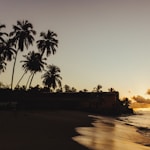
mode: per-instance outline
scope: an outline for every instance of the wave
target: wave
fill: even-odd
[[[137,127],[137,132],[139,132],[139,133],[144,135],[145,136],[150,138],[150,128],[146,127]]]
[[[141,134],[145,136],[150,138],[150,128],[149,123],[150,123],[149,119],[147,122],[143,119],[148,119],[142,114],[138,115],[140,114],[126,117],[120,117],[116,119],[120,121],[121,121],[126,125],[135,127],[137,129],[136,131]]]

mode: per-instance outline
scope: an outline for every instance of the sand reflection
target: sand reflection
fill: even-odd
[[[149,150],[150,148],[136,143],[139,143],[141,137],[132,127],[124,125],[118,122],[112,118],[102,117],[97,117],[93,124],[93,127],[86,127],[76,128],[76,131],[81,135],[79,136],[73,137],[73,140],[93,150],[102,150],[106,149],[113,150],[134,150],[132,149],[141,150]]]

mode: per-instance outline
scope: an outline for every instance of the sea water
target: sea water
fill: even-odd
[[[82,127],[76,128],[76,132],[78,132],[80,136],[73,137],[73,141],[74,140],[80,144],[85,146],[91,149],[92,150],[103,150],[107,149],[112,150],[130,150],[134,149],[139,150],[150,150],[150,109],[140,109],[135,111],[136,115],[127,116],[116,118],[107,117],[101,116],[97,116],[89,115],[91,116],[88,116],[93,118],[92,127]]]
[[[124,122],[129,125],[134,126],[138,129],[138,131],[144,135],[145,136],[146,136],[150,137],[150,108],[141,108],[133,110],[135,111],[135,115],[128,116],[124,117],[120,117],[118,118]]]

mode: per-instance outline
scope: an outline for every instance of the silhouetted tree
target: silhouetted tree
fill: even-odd
[[[7,37],[8,35],[8,34],[4,32],[0,32],[0,68],[1,72],[5,72],[4,71],[6,68],[6,61],[11,61],[16,52],[15,49],[12,48],[12,45],[11,40],[7,39],[9,40],[5,39],[9,37]],[[0,29],[5,27],[5,25],[0,25]],[[3,38],[3,36],[4,34],[6,38]]]
[[[15,87],[15,90],[18,91],[26,91],[26,89],[25,85],[21,86],[17,85],[19,86]]]
[[[115,92],[115,89],[113,88],[109,88],[108,91],[111,92]]]
[[[72,87],[71,90],[71,92],[75,93],[76,91],[77,93],[77,89],[74,87]]]
[[[83,92],[88,92],[88,90],[87,89],[83,89]]]
[[[58,47],[58,40],[56,39],[57,35],[57,34],[49,30],[48,31],[47,33],[41,32],[40,36],[41,36],[42,39],[37,41],[37,46],[40,51],[42,56],[43,56],[43,55],[45,52],[46,50],[46,56],[48,57],[51,53],[54,54],[55,54],[56,50],[56,47]]]
[[[100,92],[102,87],[102,86],[98,84],[94,89],[94,92]]]
[[[16,54],[16,50],[13,48],[12,42],[9,38],[8,40],[4,40],[3,43],[0,44],[0,54],[5,60],[10,61],[13,59]]]
[[[41,90],[40,85],[37,85],[33,87],[30,87],[30,91],[35,92],[33,93],[37,92],[41,92],[42,88]]]
[[[17,25],[14,25],[13,28],[14,31],[10,33],[10,37],[12,38],[13,43],[15,47],[17,46],[16,56],[14,62],[12,76],[11,85],[11,89],[13,89],[13,85],[14,73],[17,57],[18,52],[21,51],[21,53],[24,49],[25,46],[28,50],[28,46],[33,44],[34,38],[33,36],[37,33],[33,30],[33,26],[30,22],[29,24],[29,21],[25,20],[26,21],[17,21]]]
[[[20,61],[24,63],[22,66],[23,70],[24,68],[24,73],[18,82],[17,85],[17,87],[24,76],[29,70],[31,74],[29,77],[30,82],[29,87],[30,87],[34,76],[36,72],[42,72],[44,69],[44,65],[45,65],[47,64],[43,61],[47,59],[43,58],[42,57],[40,53],[36,53],[33,51],[31,52],[30,52],[26,55],[22,56],[26,59],[22,61]]]
[[[51,88],[51,86],[54,90],[57,86],[57,84],[60,88],[61,86],[61,80],[62,78],[59,73],[61,72],[59,67],[52,65],[47,66],[48,69],[42,77],[43,79],[43,83],[46,87]]]
[[[65,92],[70,92],[71,89],[69,85],[64,85],[64,88]]]
[[[63,92],[62,87],[59,88],[55,91],[58,93],[62,93]]]

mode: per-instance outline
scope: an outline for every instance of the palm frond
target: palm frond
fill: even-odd
[[[41,37],[45,37],[47,35],[43,32],[41,32],[40,35]]]
[[[22,27],[24,23],[24,21],[22,21],[22,22],[18,20],[17,23],[18,26]]]
[[[13,27],[14,31],[21,30],[21,28],[17,27],[19,26],[13,25]]]
[[[0,36],[0,41],[3,43],[6,41],[1,37]]]
[[[0,26],[0,30],[1,28],[5,28],[6,26],[7,25],[1,24]]]

